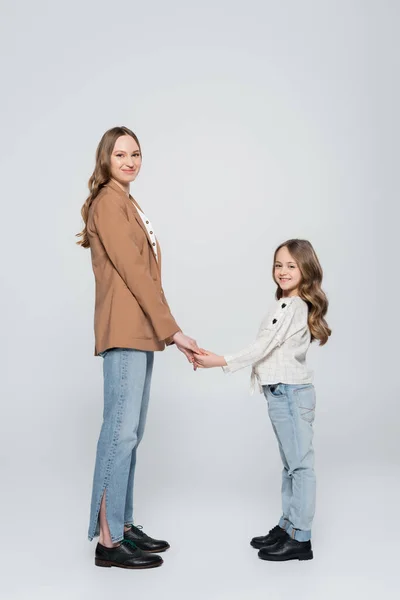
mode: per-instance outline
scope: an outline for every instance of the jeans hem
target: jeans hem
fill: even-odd
[[[113,543],[117,543],[123,541],[124,537],[122,536],[123,537],[118,537],[118,539],[115,539],[111,538],[111,540]],[[97,537],[99,537],[99,535],[94,535],[96,536],[88,536],[88,541],[91,542]]]
[[[284,517],[281,517],[278,524],[283,530],[287,531],[287,529],[290,525],[290,521]]]
[[[115,539],[111,538],[111,540],[113,543],[117,543],[123,541],[124,537],[123,535],[122,537],[118,537],[118,539]]]
[[[306,542],[311,540],[311,530],[302,530],[294,528],[292,524],[289,524],[289,525],[286,529],[287,534],[293,539],[300,542]]]

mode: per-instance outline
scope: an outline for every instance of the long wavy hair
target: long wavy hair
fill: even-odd
[[[81,238],[76,244],[88,249],[90,245],[87,233],[87,223],[90,206],[101,190],[110,180],[111,176],[111,156],[116,142],[119,137],[126,135],[131,136],[137,144],[141,154],[141,149],[139,141],[135,133],[126,127],[122,126],[112,128],[105,132],[101,139],[96,151],[96,161],[94,170],[88,182],[89,191],[89,195],[82,207],[81,211],[81,215],[84,222],[84,227],[82,231],[75,236]]]
[[[320,345],[325,345],[332,332],[324,318],[328,309],[328,300],[321,287],[323,275],[323,271],[317,256],[310,242],[306,240],[296,239],[291,239],[281,244],[276,250],[274,255],[273,272],[274,281],[276,282],[274,272],[277,252],[285,246],[297,263],[301,274],[301,280],[299,286],[299,295],[307,304],[309,309],[308,314],[308,324],[311,334],[311,341],[319,339]],[[283,291],[278,285],[276,293],[277,300],[281,299],[283,295]]]

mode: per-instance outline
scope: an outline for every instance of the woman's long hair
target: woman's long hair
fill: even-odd
[[[325,319],[328,307],[328,300],[321,287],[323,275],[323,271],[316,254],[310,242],[306,240],[296,239],[291,239],[281,244],[276,250],[274,255],[273,276],[275,282],[274,272],[277,252],[285,246],[297,263],[301,273],[301,281],[299,285],[299,295],[307,304],[309,309],[308,316],[308,324],[311,334],[311,341],[319,339],[320,345],[325,345],[332,332]],[[283,295],[282,289],[278,286],[276,293],[276,299],[281,299]]]
[[[116,142],[119,137],[126,135],[131,136],[137,144],[141,153],[140,143],[136,135],[128,128],[122,126],[112,128],[105,132],[101,139],[96,151],[96,162],[94,170],[89,180],[88,185],[90,193],[82,207],[81,213],[84,223],[84,227],[82,231],[75,236],[81,238],[77,243],[84,248],[88,248],[90,244],[87,233],[87,223],[90,206],[100,191],[109,181],[111,177],[111,156]]]

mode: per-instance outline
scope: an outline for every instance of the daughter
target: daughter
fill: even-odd
[[[269,415],[278,443],[283,464],[282,481],[282,503],[283,513],[278,524],[267,535],[253,538],[250,545],[259,550],[258,555],[262,560],[281,561],[294,559],[308,560],[313,558],[311,543],[311,529],[315,508],[315,492],[314,453],[312,444],[315,407],[315,392],[312,383],[312,375],[306,365],[306,354],[311,342],[316,339],[324,346],[332,332],[324,319],[328,306],[327,298],[321,288],[322,268],[311,244],[307,240],[292,239],[280,245],[274,255],[273,277],[278,286],[276,293],[277,301],[262,323],[256,341],[235,355],[220,356],[209,352],[203,355],[195,354],[195,367],[206,368],[221,366],[225,372],[233,372],[252,364],[252,383],[256,381],[267,399]]]

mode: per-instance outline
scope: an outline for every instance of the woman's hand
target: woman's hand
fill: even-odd
[[[226,362],[224,357],[205,350],[201,349],[201,353],[194,353],[194,363],[196,367],[202,368],[206,368],[219,367],[226,366]]]
[[[193,366],[195,371],[197,367],[194,361],[194,352],[201,354],[202,350],[198,346],[196,341],[188,336],[187,336],[180,331],[175,334],[172,338],[178,349],[183,353],[184,353],[188,360]]]

